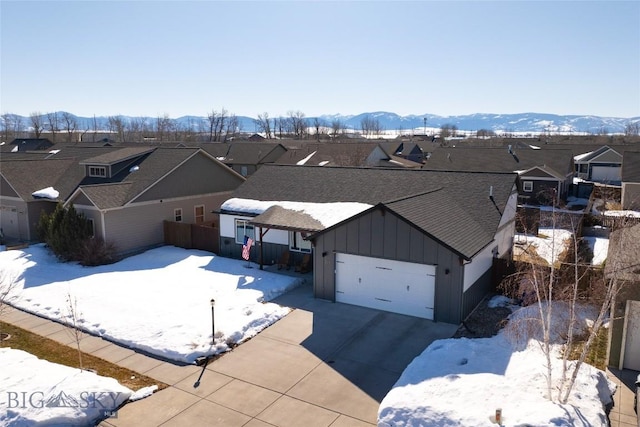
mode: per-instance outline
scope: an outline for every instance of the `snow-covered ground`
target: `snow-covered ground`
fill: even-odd
[[[609,238],[585,236],[582,238],[588,243],[593,254],[593,258],[591,264],[595,266],[601,266],[607,258],[609,243]]]
[[[74,263],[61,263],[40,244],[26,249],[0,252],[0,281],[16,283],[9,301],[12,305],[48,318],[63,321],[70,318],[69,301],[75,304],[79,327],[93,334],[176,361],[192,363],[200,356],[227,351],[231,345],[248,339],[286,315],[291,309],[267,302],[299,284],[301,279],[260,270],[254,263],[252,268],[247,268],[247,262],[215,256],[211,253],[168,246],[154,249],[111,265],[95,267],[83,267]],[[211,299],[215,299],[215,344],[212,345],[212,318]]]
[[[103,377],[90,372],[53,363],[38,358],[24,351],[8,348],[0,348],[0,391],[0,426],[33,426],[37,425],[58,426],[79,426],[94,425],[96,421],[106,418],[105,411],[114,411],[123,403],[130,399],[134,394],[130,389],[121,385],[113,378]]]
[[[492,338],[472,339],[464,338],[435,341],[410,363],[392,389],[383,400],[379,408],[378,427],[397,426],[461,426],[496,426],[495,417],[497,408],[501,410],[503,426],[606,426],[607,420],[604,406],[610,402],[616,385],[608,380],[605,373],[585,363],[579,371],[573,392],[567,404],[555,403],[546,398],[547,390],[545,358],[538,341],[532,338],[524,339],[511,329],[507,328]],[[557,386],[561,374],[560,345],[557,340],[553,346],[553,390]],[[509,324],[526,324],[513,319],[534,318],[538,316],[537,305],[516,310]],[[582,328],[588,324],[586,315],[580,321]],[[561,314],[568,312],[559,308],[553,311]]]
[[[572,236],[572,232],[567,230],[560,229],[546,228],[541,227],[538,231],[538,236],[534,236],[525,234],[516,234],[514,237],[515,249],[514,253],[516,254],[521,250],[527,250],[527,248],[533,248],[539,256],[546,260],[549,265],[556,262],[569,243]]]

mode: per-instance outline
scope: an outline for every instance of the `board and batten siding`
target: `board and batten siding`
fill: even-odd
[[[622,182],[622,208],[628,210],[640,210],[640,183]]]
[[[314,258],[314,297],[335,301],[335,264],[336,252],[432,265],[436,265],[434,321],[457,324],[462,320],[462,294],[463,272],[459,256],[426,235],[402,219],[392,213],[375,209],[353,219],[315,237]]]
[[[0,227],[2,227],[4,236],[8,239],[16,239],[22,241],[26,241],[30,239],[29,226],[27,211],[28,211],[27,203],[18,198],[7,198],[3,197],[0,201]]]

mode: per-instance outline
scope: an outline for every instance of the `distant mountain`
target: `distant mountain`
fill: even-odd
[[[530,133],[534,134],[547,132],[554,133],[623,133],[627,124],[640,123],[640,117],[627,118],[581,115],[559,115],[540,113],[495,114],[481,113],[453,116],[443,116],[428,114],[400,116],[396,113],[379,111],[352,115],[324,115],[317,117],[325,126],[331,126],[332,122],[338,120],[348,129],[361,130],[363,118],[368,116],[377,120],[384,130],[399,130],[420,132],[425,126],[430,129],[439,128],[445,125],[454,125],[460,130],[465,131],[490,130],[501,133],[507,132]],[[90,129],[107,130],[109,126],[109,117],[104,116],[94,117],[81,117],[72,115],[78,123],[78,129]],[[207,118],[203,116],[184,116],[174,119],[181,127],[204,131],[207,127]],[[119,116],[126,124],[143,122],[152,129],[159,118],[155,117],[124,116]],[[252,133],[257,130],[254,118],[246,116],[237,116],[241,131]],[[29,117],[17,116],[22,118],[23,125],[28,128],[30,124]],[[309,127],[313,124],[315,117],[309,117]],[[42,123],[48,123],[46,115],[42,115]],[[64,128],[62,120],[59,127]]]

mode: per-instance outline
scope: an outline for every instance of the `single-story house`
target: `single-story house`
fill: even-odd
[[[164,240],[163,221],[171,221],[198,224],[211,224],[218,219],[211,211],[217,209],[245,179],[200,148],[166,148],[146,147],[146,151],[140,152],[134,147],[128,147],[83,160],[79,163],[86,175],[65,202],[66,206],[73,204],[76,209],[92,222],[95,235],[115,244],[118,253],[125,255],[163,244]]]
[[[246,235],[255,242],[249,258],[261,265],[277,263],[286,252],[299,259],[305,255],[312,258],[314,295],[318,298],[376,308],[453,324],[459,324],[492,288],[491,277],[492,264],[495,257],[510,257],[514,233],[517,202],[517,175],[512,173],[455,172],[402,169],[265,165],[233,192],[232,197],[223,204],[220,211],[220,255],[240,258]]]
[[[518,174],[520,178],[519,191],[519,202],[523,204],[547,205],[565,200],[572,185],[573,173],[573,155],[571,151],[558,149],[548,150],[532,145],[523,146],[509,145],[505,147],[495,148],[473,147],[442,147],[432,150],[427,156],[423,168],[430,170],[508,172],[513,172]]]

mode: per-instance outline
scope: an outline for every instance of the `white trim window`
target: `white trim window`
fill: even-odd
[[[304,239],[302,233],[298,232],[290,231],[289,234],[289,250],[296,252],[311,253],[312,248],[311,241]]]
[[[523,191],[526,192],[532,192],[533,190],[533,182],[531,181],[523,181]]]
[[[205,206],[203,205],[198,205],[194,207],[194,219],[196,224],[200,224],[204,222],[205,220]]]
[[[249,224],[247,220],[235,219],[235,242],[239,244],[244,244],[244,237],[245,235],[249,237],[255,241],[255,237],[254,226]]]
[[[174,209],[174,221],[177,222],[182,222],[183,217],[183,213],[182,208],[178,208]]]
[[[103,178],[107,176],[106,171],[106,167],[102,166],[89,166],[89,176],[92,177],[101,177]]]

